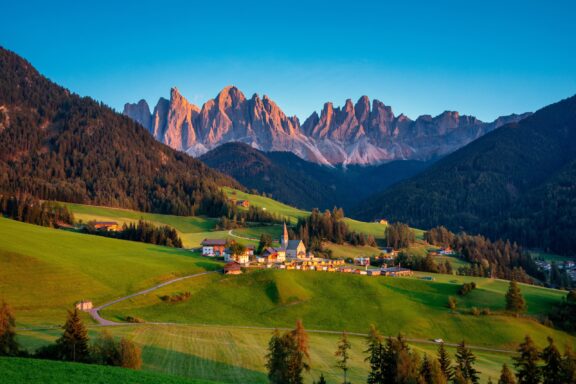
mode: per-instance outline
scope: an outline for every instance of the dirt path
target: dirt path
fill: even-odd
[[[108,320],[101,317],[99,311],[107,307],[112,305],[132,298],[138,296],[142,295],[147,294],[165,286],[181,281],[197,277],[220,272],[221,271],[207,271],[173,279],[154,286],[145,290],[126,296],[117,299],[101,305],[90,310],[89,312],[91,316],[99,325],[106,326],[122,325],[126,325],[128,323],[120,323]]]
[[[246,237],[241,236],[234,234],[232,229],[228,231],[228,234],[233,237],[242,239],[252,241],[259,241],[259,239]]]

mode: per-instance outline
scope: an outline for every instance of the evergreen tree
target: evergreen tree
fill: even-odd
[[[526,336],[524,342],[518,347],[518,355],[513,358],[516,369],[516,375],[518,379],[518,384],[536,384],[540,383],[541,374],[541,370],[538,364],[540,356],[538,349],[530,337]]]
[[[284,341],[278,330],[275,330],[269,342],[268,349],[268,353],[266,356],[266,367],[268,371],[268,377],[271,384],[282,384],[288,382],[287,371],[287,364],[288,352],[286,349]]]
[[[571,346],[567,343],[561,365],[561,382],[564,384],[576,384],[576,355],[573,350]]]
[[[518,314],[526,310],[526,304],[516,281],[512,279],[509,284],[509,288],[506,297],[506,309],[511,312]]]
[[[19,346],[16,340],[15,323],[15,317],[11,308],[6,302],[2,301],[0,305],[0,356],[14,356],[18,354],[19,350]]]
[[[548,336],[548,341],[549,345],[543,350],[541,354],[541,358],[544,362],[544,366],[542,368],[543,384],[553,384],[561,382],[562,357],[559,351],[556,347],[552,338]]]
[[[316,384],[327,384],[327,383],[323,374],[322,372],[321,374],[318,382],[313,382]]]
[[[74,309],[73,311],[68,310],[67,321],[63,327],[64,331],[63,335],[56,342],[62,359],[72,361],[85,362],[89,361],[89,354],[87,330],[80,317],[78,310]]]
[[[117,366],[121,366],[121,359],[119,347],[110,333],[106,331],[102,331],[99,336],[93,344],[90,350],[91,359],[93,363],[104,365]]]
[[[337,367],[343,371],[343,383],[348,384],[347,377],[347,372],[349,368],[348,363],[349,358],[350,360],[349,352],[351,345],[348,339],[346,332],[343,332],[341,338],[338,343],[337,349],[335,355],[337,358]]]
[[[263,233],[262,233],[260,237],[260,238],[256,253],[261,254],[265,248],[266,248],[272,245],[272,238],[269,234]]]
[[[382,359],[384,350],[382,343],[383,339],[374,325],[371,325],[368,336],[366,340],[367,348],[364,352],[368,355],[365,360],[365,361],[369,362],[370,370],[367,381],[368,384],[378,384],[383,383]]]
[[[470,384],[471,382],[469,379],[465,378],[465,377],[462,371],[459,366],[456,366],[455,370],[454,368],[454,373],[452,381],[453,384]]]
[[[446,349],[445,348],[444,343],[439,344],[438,353],[438,357],[437,357],[440,368],[446,379],[447,380],[448,380],[452,379],[453,375],[453,371],[451,365],[451,360]]]
[[[507,365],[503,364],[498,384],[516,384],[516,381],[514,375]]]
[[[469,380],[473,384],[479,384],[479,373],[474,367],[475,362],[476,358],[470,349],[466,345],[464,341],[463,341],[458,345],[455,357],[456,357],[456,364],[458,368],[460,373],[464,379]]]

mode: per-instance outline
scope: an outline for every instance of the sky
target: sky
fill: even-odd
[[[90,96],[121,111],[125,102],[135,102],[143,98],[153,107],[160,96],[168,98],[171,87],[176,86],[189,101],[200,105],[228,85],[235,85],[249,97],[254,93],[266,94],[289,115],[297,115],[302,121],[314,111],[320,111],[326,100],[342,106],[348,97],[355,101],[363,94],[392,106],[396,114],[403,113],[413,118],[423,114],[437,115],[446,110],[455,110],[488,121],[502,115],[536,110],[548,104],[576,94],[576,1],[509,0],[409,1],[223,1],[32,1],[4,1],[0,25],[0,45],[23,56],[48,78],[83,96]]]

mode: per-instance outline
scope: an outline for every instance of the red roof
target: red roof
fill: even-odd
[[[205,246],[225,246],[227,241],[224,239],[205,239],[202,241],[202,245]]]
[[[240,270],[241,268],[240,264],[239,264],[235,262],[228,262],[224,267],[224,269],[225,271]]]

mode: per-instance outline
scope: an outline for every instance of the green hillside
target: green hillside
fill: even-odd
[[[506,348],[512,347],[528,333],[543,344],[549,334],[560,340],[574,340],[571,336],[544,326],[530,317],[513,317],[502,315],[508,282],[488,279],[438,275],[435,281],[426,281],[416,278],[391,278],[362,276],[336,273],[265,270],[239,276],[211,275],[169,286],[152,294],[135,298],[104,309],[104,315],[112,319],[121,319],[128,314],[154,322],[170,322],[199,324],[244,325],[266,327],[291,327],[297,319],[302,319],[308,329],[366,332],[371,324],[377,324],[385,335],[394,335],[400,332],[411,338],[422,339],[442,338],[447,341],[456,342],[466,339],[473,345]],[[550,311],[553,305],[559,302],[566,293],[532,286],[521,286],[528,305],[528,315],[535,316]],[[159,295],[188,291],[193,295],[188,302],[173,304],[161,302]],[[475,280],[479,288],[465,297],[459,297],[457,291],[461,283]],[[459,314],[452,314],[447,307],[448,296],[456,296],[459,302]],[[474,316],[469,314],[471,307],[488,308],[494,313],[489,316]]]
[[[219,268],[218,263],[183,250],[75,233],[26,224],[0,217],[0,270],[2,274],[0,281],[0,296],[12,304],[18,314],[18,325],[59,324],[65,315],[65,310],[81,299],[88,299],[97,304],[146,288],[174,277]]]
[[[2,372],[2,383],[52,384],[123,384],[127,383],[150,384],[160,383],[169,384],[216,384],[216,383],[203,380],[197,380],[159,374],[150,372],[136,371],[121,368],[54,361],[3,357],[0,361],[0,372]]]

